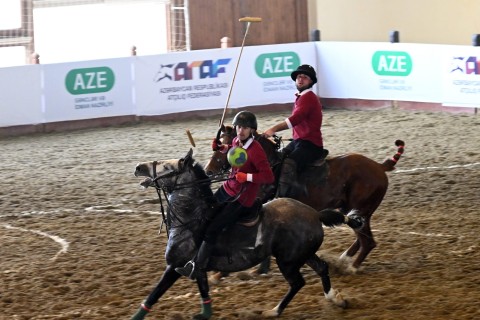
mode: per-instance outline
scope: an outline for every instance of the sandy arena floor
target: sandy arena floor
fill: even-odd
[[[133,172],[137,162],[183,157],[190,148],[185,129],[190,129],[197,143],[193,156],[203,164],[211,154],[210,143],[216,132],[219,117],[164,123],[148,123],[126,126],[0,139],[0,319],[16,320],[129,319],[162,275],[164,264],[165,233],[158,235],[160,220],[158,199],[154,190],[140,190]],[[349,229],[327,229],[325,241],[319,253],[332,263],[331,283],[349,299],[349,309],[339,309],[324,300],[320,279],[309,269],[303,269],[307,283],[283,314],[282,319],[334,319],[405,320],[480,319],[480,250],[479,246],[480,170],[480,118],[476,115],[418,112],[385,109],[372,111],[324,111],[325,144],[332,156],[356,151],[380,162],[395,153],[394,140],[399,139],[406,141],[406,151],[394,172],[389,173],[390,185],[387,195],[371,221],[378,245],[357,274],[346,274],[335,268],[336,259],[355,239]],[[245,280],[237,273],[211,288],[216,319],[257,319],[257,311],[273,308],[288,289],[278,269],[269,275]],[[188,319],[200,309],[196,284],[186,279],[180,279],[155,307],[148,319]],[[258,113],[259,131],[286,117],[288,112]],[[284,131],[284,139],[291,133]],[[234,117],[230,113],[227,123]]]

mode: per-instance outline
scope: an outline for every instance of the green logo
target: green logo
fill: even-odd
[[[300,64],[300,60],[298,55],[294,52],[278,52],[272,53],[262,54],[258,56],[255,62],[255,66],[256,74],[261,78],[269,78],[289,76]]]
[[[377,75],[388,76],[407,76],[411,73],[413,66],[412,60],[410,56],[407,52],[397,51],[376,51],[372,58],[372,67],[374,71]]]
[[[112,89],[114,85],[115,79],[113,71],[107,67],[98,67],[92,68],[76,69],[69,71],[64,82],[69,93],[75,95],[97,93],[106,92]]]

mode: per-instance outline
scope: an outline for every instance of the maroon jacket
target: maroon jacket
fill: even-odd
[[[241,205],[247,207],[251,207],[254,203],[257,194],[262,184],[270,184],[274,182],[274,175],[272,171],[265,152],[259,143],[252,138],[250,138],[243,147],[247,153],[247,160],[243,166],[236,168],[232,168],[231,178],[222,184],[226,192],[231,196],[236,196],[244,189],[238,200]],[[251,174],[251,182],[249,181],[242,183],[238,182],[235,178],[236,172],[241,172]],[[239,146],[239,141],[238,137],[235,137],[232,142],[232,147]]]
[[[318,146],[323,147],[323,140],[321,130],[323,117],[322,110],[322,106],[317,95],[310,89],[304,91],[299,95],[297,97],[292,114],[286,121],[289,126],[293,131],[293,139],[307,140]]]

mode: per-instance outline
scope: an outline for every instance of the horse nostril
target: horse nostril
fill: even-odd
[[[214,173],[210,170],[209,170],[205,172],[207,173],[206,174],[209,176],[210,176]]]

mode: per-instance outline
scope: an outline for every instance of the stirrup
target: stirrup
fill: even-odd
[[[175,271],[183,276],[190,278],[191,280],[195,280],[195,262],[191,260],[186,263],[184,267],[179,267],[175,268]]]

